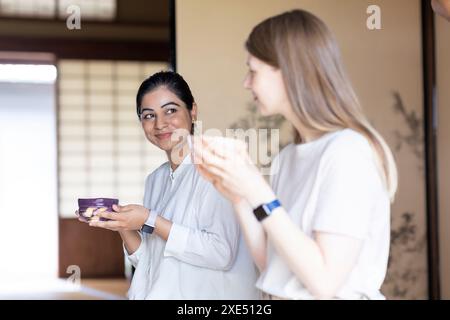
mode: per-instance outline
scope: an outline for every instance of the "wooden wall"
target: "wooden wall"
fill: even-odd
[[[64,278],[70,276],[67,272],[67,268],[72,265],[76,265],[80,267],[82,279],[87,278],[117,278],[124,277],[124,256],[122,246],[122,241],[118,233],[98,228],[93,228],[86,224],[81,222],[76,219],[63,219],[59,218],[59,277]]]

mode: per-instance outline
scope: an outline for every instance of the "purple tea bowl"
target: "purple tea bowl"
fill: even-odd
[[[100,212],[108,211],[113,212],[112,206],[115,204],[118,205],[119,201],[118,199],[104,198],[92,198],[88,199],[78,199],[78,214],[81,219],[85,221],[104,221],[108,219],[99,218],[97,215]]]

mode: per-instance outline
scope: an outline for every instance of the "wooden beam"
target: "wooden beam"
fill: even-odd
[[[11,51],[7,52],[0,52],[0,63],[5,64],[55,64],[55,60],[56,58],[53,54],[49,53],[41,53],[37,52],[33,53],[25,52],[20,52]]]
[[[439,262],[438,207],[438,189],[437,154],[437,108],[435,91],[436,87],[435,36],[434,14],[429,0],[422,0],[422,39],[423,61],[424,108],[425,154],[426,176],[427,231],[428,257],[429,298],[435,300],[440,299],[440,273]]]
[[[176,0],[170,0],[169,6],[170,10],[169,14],[170,24],[170,64],[172,68],[172,70],[176,72],[177,68],[176,55]]]
[[[108,60],[147,61],[169,61],[169,43],[150,41],[145,42],[141,41],[122,41],[75,39],[51,38],[34,38],[6,37],[0,36],[0,51],[31,52],[43,52],[52,53],[60,59],[85,59]]]

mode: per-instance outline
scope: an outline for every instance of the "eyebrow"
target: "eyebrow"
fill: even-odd
[[[160,106],[160,108],[163,108],[169,105],[175,105],[179,107],[181,106],[178,103],[171,101],[169,102],[168,102]],[[147,107],[143,109],[141,109],[141,113],[145,111],[154,111],[154,109]]]

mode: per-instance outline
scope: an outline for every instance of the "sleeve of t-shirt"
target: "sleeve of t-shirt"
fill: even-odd
[[[360,141],[340,141],[325,154],[318,174],[319,184],[319,190],[316,209],[313,218],[312,227],[313,231],[344,235],[364,240],[367,236],[372,213],[376,200],[376,196],[380,191],[381,180],[374,161],[371,147]]]
[[[278,189],[279,179],[279,175],[280,169],[282,165],[282,160],[283,152],[286,150],[281,150],[273,159],[271,164],[270,171],[269,182],[273,190],[275,191]],[[290,146],[285,147],[289,149]]]

